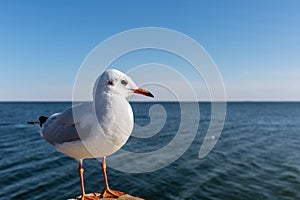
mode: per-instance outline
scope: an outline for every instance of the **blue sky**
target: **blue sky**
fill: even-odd
[[[0,0],[0,101],[63,100],[71,100],[73,85],[77,71],[84,59],[94,47],[104,40],[115,34],[130,29],[144,27],[162,27],[172,29],[183,33],[194,39],[205,48],[217,65],[223,78],[226,89],[228,100],[300,100],[300,1],[295,0],[281,1],[262,1],[258,0],[248,1],[170,1],[94,1],[58,0],[40,1]],[[158,72],[154,72],[148,76],[154,75]]]

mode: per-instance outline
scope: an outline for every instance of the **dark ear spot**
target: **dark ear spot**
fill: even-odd
[[[113,87],[114,84],[112,80],[108,80],[108,85],[112,85]]]

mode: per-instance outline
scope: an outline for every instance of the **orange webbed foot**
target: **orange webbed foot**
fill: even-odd
[[[105,189],[102,193],[100,197],[105,198],[116,198],[122,196],[126,194],[125,192],[118,191],[107,189]]]

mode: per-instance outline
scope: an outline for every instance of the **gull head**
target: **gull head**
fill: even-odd
[[[94,89],[93,96],[98,95],[118,95],[122,96],[126,98],[134,94],[139,94],[151,97],[154,97],[148,90],[138,87],[129,76],[117,70],[113,69],[109,69],[102,73],[97,80],[95,84]]]

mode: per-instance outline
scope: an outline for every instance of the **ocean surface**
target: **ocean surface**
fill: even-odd
[[[111,188],[126,192],[133,195],[147,199],[200,199],[223,200],[291,200],[300,199],[300,103],[279,103],[255,102],[227,103],[227,115],[223,131],[214,149],[204,159],[199,159],[199,151],[209,125],[211,114],[211,103],[199,103],[200,111],[200,122],[193,122],[192,117],[189,121],[193,123],[199,123],[199,127],[191,145],[187,149],[178,159],[165,167],[154,171],[139,173],[122,172],[112,167],[108,167],[108,177]],[[78,171],[78,163],[73,159],[59,152],[40,137],[38,126],[26,124],[27,121],[35,121],[41,115],[48,116],[53,113],[61,111],[69,107],[72,103],[0,103],[0,148],[1,152],[0,163],[0,199],[31,199],[66,199],[80,195],[80,189]],[[181,113],[179,103],[157,103],[164,107],[167,118],[162,127],[156,126],[149,126],[158,133],[150,137],[141,138],[132,136],[122,149],[130,152],[143,153],[160,149],[172,142],[179,128]],[[91,192],[102,191],[104,185],[100,162],[95,159],[86,159],[84,163],[85,173],[85,188],[87,193]],[[132,103],[133,110],[135,115],[135,121],[140,127],[135,129],[133,134],[138,135],[137,131],[164,115],[149,111],[153,103]],[[141,162],[133,168],[146,167],[150,163],[158,163],[164,160],[152,158],[139,161]],[[125,157],[118,157],[120,163],[135,163]],[[190,127],[180,127],[188,131]],[[148,136],[146,130],[143,134]]]

